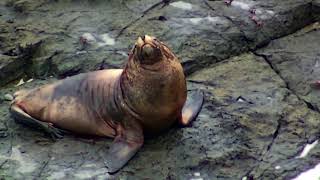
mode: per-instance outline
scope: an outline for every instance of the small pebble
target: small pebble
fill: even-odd
[[[26,82],[28,83],[33,81],[32,77],[31,79],[27,80]]]
[[[310,83],[311,88],[318,89],[320,89],[320,80],[315,81]]]
[[[9,19],[5,22],[10,23],[14,23],[14,20],[13,19]]]
[[[8,101],[12,101],[14,99],[12,95],[10,94],[5,94],[4,97],[5,100]]]
[[[275,166],[276,171],[277,170],[281,168],[281,166],[277,165],[279,166]]]
[[[200,174],[201,173],[198,172],[194,173],[194,176],[200,176]]]
[[[0,131],[0,138],[4,138],[8,136],[8,132],[6,131]]]

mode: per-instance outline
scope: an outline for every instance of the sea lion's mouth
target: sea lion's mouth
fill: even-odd
[[[142,37],[139,37],[137,41],[134,49],[134,53],[137,60],[142,64],[153,64],[161,60],[162,60],[163,56],[161,50],[161,45],[159,41],[155,38],[151,36],[146,35]]]

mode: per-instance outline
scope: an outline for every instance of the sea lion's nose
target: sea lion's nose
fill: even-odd
[[[142,55],[146,58],[151,57],[154,53],[154,48],[149,44],[145,44],[147,45],[143,46],[142,53]]]
[[[148,64],[150,65],[159,61],[162,60],[162,53],[160,48],[156,41],[154,37],[146,35],[142,36],[140,36],[137,41],[136,44],[134,51],[135,56],[139,63],[140,62],[142,64]]]

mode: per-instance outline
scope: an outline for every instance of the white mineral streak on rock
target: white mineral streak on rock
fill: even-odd
[[[82,169],[78,171],[77,172],[76,174],[75,172],[75,177],[78,179],[91,179],[96,178],[96,176],[102,175],[106,175],[108,174],[106,168],[102,168],[100,169],[91,169],[93,170],[85,169],[87,170]]]
[[[194,24],[198,24],[205,18],[189,18],[190,22]]]
[[[300,155],[297,157],[295,158],[303,158],[307,156],[307,155],[310,151],[312,149],[318,144],[318,140],[314,141],[314,142],[310,144],[306,144],[306,145]]]
[[[126,57],[128,57],[128,53],[127,53],[123,51],[117,51],[116,53]]]
[[[225,23],[223,22],[224,20],[219,17],[213,17],[209,16],[207,17],[192,18],[188,18],[188,19],[191,23],[196,25],[205,21],[212,23],[219,23],[217,22]]]
[[[170,5],[176,8],[177,8],[185,10],[191,10],[192,8],[192,4],[181,1],[177,1],[177,2],[170,3]]]
[[[81,43],[87,43],[93,45],[97,45],[98,47],[107,46],[105,45],[111,46],[115,45],[115,39],[113,38],[107,33],[99,35],[94,35],[90,33],[84,33],[81,37],[83,42]]]
[[[304,172],[303,172],[295,178],[292,180],[319,180],[320,178],[320,163],[315,166],[315,167]]]
[[[254,4],[249,4],[249,2],[234,1],[231,3],[232,6],[237,7],[239,8],[247,11],[250,10],[253,5]]]
[[[111,46],[115,45],[115,39],[109,36],[109,34],[105,33],[107,34],[101,34],[100,37],[102,41],[103,42],[99,42],[98,44],[99,46],[103,46],[107,45]]]
[[[275,14],[274,11],[270,10],[266,10],[266,12],[270,15],[274,15]]]
[[[194,173],[194,176],[200,176],[200,174],[201,173],[198,172]]]

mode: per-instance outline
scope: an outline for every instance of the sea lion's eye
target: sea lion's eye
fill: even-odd
[[[154,38],[154,41],[159,44],[162,43],[156,38]]]
[[[156,49],[160,49],[161,47],[161,43],[158,39],[154,38],[153,41],[154,39],[153,45],[154,45]]]
[[[137,48],[137,44],[135,44],[131,50],[132,53],[134,53]]]

